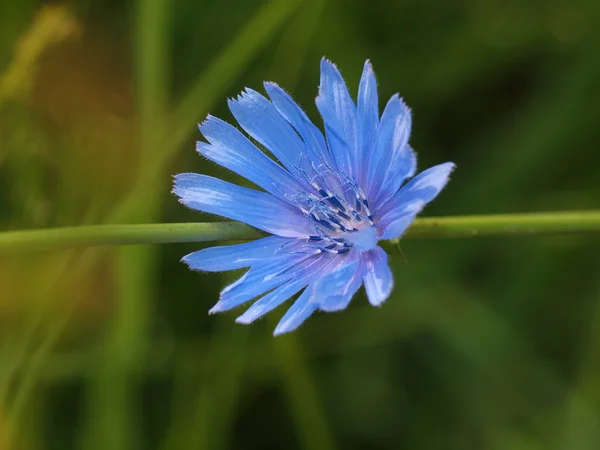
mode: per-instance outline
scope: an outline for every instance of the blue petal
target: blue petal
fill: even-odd
[[[182,261],[186,263],[191,269],[205,271],[216,272],[232,270],[250,266],[254,263],[263,259],[275,256],[277,250],[289,242],[290,238],[284,238],[276,236],[269,236],[264,238],[241,244],[236,245],[212,247],[191,253],[183,257]]]
[[[339,311],[345,309],[356,292],[362,284],[362,276],[361,263],[358,259],[351,262],[345,263],[331,272],[318,279],[313,285],[313,292],[310,301],[318,305],[321,310],[329,312]]]
[[[191,208],[244,222],[250,225],[276,235],[287,237],[307,236],[314,232],[314,228],[308,219],[298,210],[289,204],[269,194],[242,187],[205,175],[187,173],[175,176],[175,185],[173,192],[181,197],[180,202]]]
[[[247,311],[236,319],[236,323],[249,324],[271,311],[286,301],[302,289],[307,286],[308,280],[303,279],[302,281],[290,281],[280,286],[253,303]]]
[[[264,86],[270,98],[278,112],[294,127],[304,142],[307,149],[308,156],[317,164],[322,160],[331,167],[333,163],[324,138],[322,132],[316,127],[297,103],[293,100],[291,96],[275,83],[271,82],[265,82]]]
[[[324,58],[321,61],[321,76],[318,96],[316,100],[316,104],[323,118],[329,148],[339,169],[346,175],[354,176],[355,163],[357,159],[357,111],[342,76],[334,64]]]
[[[388,258],[384,250],[379,247],[378,248],[362,254],[364,266],[364,274],[363,278],[366,292],[370,303],[374,306],[378,306],[389,297],[393,287],[393,276],[390,268],[387,262]]]
[[[434,166],[422,172],[412,179],[404,186],[376,212],[379,217],[383,217],[391,211],[399,208],[403,208],[405,204],[410,204],[416,201],[422,201],[427,203],[434,199],[445,186],[449,179],[451,173],[455,167],[454,163],[449,162]]]
[[[282,318],[275,329],[274,334],[276,336],[292,331],[299,327],[318,307],[317,305],[309,302],[311,291],[309,286],[301,295],[288,310]]]
[[[248,324],[268,313],[287,300],[292,296],[308,285],[325,267],[331,263],[332,258],[325,255],[321,257],[312,259],[309,265],[294,273],[293,278],[256,301],[246,312],[236,319],[236,322],[241,323]]]
[[[375,143],[379,121],[378,96],[376,78],[371,63],[367,60],[365,63],[359,87],[357,102],[358,130],[358,138],[356,168],[356,173],[359,178],[357,183],[364,186],[365,176],[364,170],[366,155],[370,155]]]
[[[302,269],[306,264],[311,264],[305,260],[311,257],[307,255],[284,255],[280,257],[267,260],[256,264],[240,278],[222,290],[219,301],[210,311],[210,313],[222,312],[238,306],[281,285],[292,278],[295,272]]]
[[[269,150],[289,170],[301,180],[302,174],[297,167],[304,150],[304,144],[294,129],[269,100],[254,90],[247,88],[238,98],[229,100],[229,108],[236,119],[246,132]]]
[[[375,201],[380,195],[381,188],[388,172],[394,160],[400,158],[401,162],[410,157],[407,147],[411,126],[411,116],[410,111],[397,94],[390,98],[383,112],[374,149],[370,156],[367,167],[367,185],[365,186],[368,198],[372,199],[373,206],[376,206]]]
[[[226,122],[212,116],[208,117],[200,126],[200,130],[210,143],[198,142],[197,149],[203,156],[242,176],[271,193],[282,198],[288,198],[304,190],[303,186],[288,172],[261,151],[253,144],[238,130]]]
[[[427,203],[421,200],[414,200],[413,202],[404,204],[400,207],[390,211],[378,221],[377,228],[380,240],[386,240],[399,238],[404,233],[414,220],[416,215],[420,213]]]
[[[409,145],[408,144],[408,148],[410,156],[410,160],[408,173],[407,173],[405,178],[410,178],[414,176],[417,170],[417,157],[415,152],[413,148]],[[400,185],[404,182],[402,181],[401,180]]]
[[[406,179],[411,177],[415,174],[417,166],[417,158],[413,149],[409,145],[405,145],[401,151],[395,152],[387,170],[383,177],[383,181],[376,199],[374,203],[374,209],[376,210],[378,206],[382,205],[395,194]]]

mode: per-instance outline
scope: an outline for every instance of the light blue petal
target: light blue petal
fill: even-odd
[[[274,334],[276,336],[292,331],[299,327],[318,307],[317,305],[309,302],[310,292],[310,286],[301,295],[288,310],[282,318],[275,329]]]
[[[382,218],[377,222],[377,228],[380,240],[386,240],[399,238],[404,233],[414,220],[417,214],[419,214],[426,205],[425,201],[419,200],[414,200],[413,202],[404,204],[399,207],[390,211]]]
[[[212,247],[191,253],[183,257],[182,261],[186,263],[191,269],[214,272],[227,271],[247,267],[260,260],[276,256],[276,251],[283,246],[290,242],[290,238],[284,238],[276,236],[269,236],[264,238],[241,244],[226,246],[220,246]]]
[[[238,130],[226,122],[212,116],[208,117],[200,126],[200,130],[209,143],[197,142],[197,151],[207,158],[228,169],[239,174],[269,192],[281,198],[288,198],[304,190],[303,186],[287,171],[261,151]]]
[[[401,151],[395,152],[387,170],[383,177],[383,181],[376,199],[373,203],[374,211],[395,194],[406,179],[411,177],[415,174],[417,166],[417,158],[413,149],[409,145],[405,145]]]
[[[278,111],[296,130],[304,142],[308,155],[317,165],[322,161],[330,167],[334,166],[322,133],[312,122],[301,108],[293,99],[290,95],[275,83],[271,82],[265,82],[264,86],[271,100]]]
[[[407,174],[405,178],[410,178],[414,176],[417,170],[417,156],[413,148],[409,145],[408,146],[410,156],[410,160],[409,169]],[[401,180],[400,185],[404,182],[402,181]]]
[[[249,324],[268,313],[286,301],[302,289],[307,286],[308,280],[303,279],[302,281],[290,281],[282,285],[268,293],[252,304],[247,311],[236,319],[236,323]]]
[[[364,274],[363,279],[368,299],[373,306],[378,306],[388,298],[392,290],[394,282],[392,273],[387,262],[388,257],[384,250],[379,247],[378,248],[362,254],[364,269]]]
[[[358,177],[357,181],[359,185],[364,186],[365,178],[365,172],[363,169],[367,160],[366,157],[372,153],[377,134],[377,130],[379,123],[379,117],[377,83],[371,63],[367,60],[364,66],[363,72],[359,86],[357,102],[358,130],[358,139],[356,165],[356,173]]]
[[[233,115],[245,131],[267,149],[292,173],[302,180],[302,174],[297,167],[304,150],[304,144],[294,129],[269,100],[254,90],[247,88],[238,98],[229,100],[228,105]]]
[[[357,259],[342,266],[318,279],[314,284],[313,291],[310,301],[317,304],[321,310],[328,312],[340,311],[346,308],[354,295],[362,284],[362,276],[361,261]]]
[[[219,179],[204,175],[187,173],[189,174],[180,174],[175,177],[174,193],[180,196],[180,202],[194,209],[240,221],[273,234],[286,237],[294,237],[307,236],[314,232],[314,228],[308,219],[298,210],[289,204],[269,194],[238,186]]]
[[[402,162],[410,157],[407,147],[412,121],[410,111],[397,94],[390,98],[383,112],[374,149],[369,158],[367,169],[367,184],[365,187],[368,198],[372,199],[373,206],[375,206],[375,199],[379,198],[381,187],[393,162],[397,163],[398,158]],[[404,176],[408,171],[406,169]]]
[[[219,301],[209,312],[211,313],[222,312],[238,306],[281,285],[292,278],[295,272],[302,269],[305,265],[311,263],[306,261],[311,256],[305,255],[284,255],[279,258],[274,258],[255,264],[241,277],[233,283],[225,287],[221,292]]]
[[[389,200],[380,208],[376,211],[380,219],[391,211],[404,208],[404,205],[411,204],[418,200],[427,203],[434,199],[445,186],[449,180],[449,176],[456,167],[454,163],[449,162],[434,166],[422,172],[412,179],[405,185]]]
[[[324,255],[321,257],[312,259],[309,264],[296,272],[292,279],[267,294],[253,304],[246,312],[236,319],[236,322],[241,323],[248,324],[268,313],[287,300],[292,296],[308,285],[327,265],[331,263],[332,257],[328,255]]]
[[[354,176],[355,163],[357,159],[357,136],[358,132],[356,107],[349,93],[346,85],[340,73],[334,64],[324,58],[321,61],[321,76],[318,96],[316,100],[316,104],[323,118],[329,148],[338,167],[345,175]]]

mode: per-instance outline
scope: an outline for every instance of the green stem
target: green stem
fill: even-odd
[[[0,236],[0,254],[27,251],[43,251],[76,247],[84,247],[108,245],[123,245],[144,244],[209,241],[231,239],[250,239],[262,236],[260,232],[247,225],[235,222],[215,223],[188,223],[121,225],[99,225],[2,232]]]
[[[245,224],[234,222],[216,222],[212,223],[173,223],[122,225],[103,225],[0,232],[0,254],[28,251],[42,251],[89,246],[146,244],[232,240],[246,240],[261,237],[263,233]],[[600,211],[486,215],[422,218],[416,219],[404,238],[429,237],[459,237],[501,235],[554,234],[586,232],[600,232]]]
[[[438,217],[416,219],[405,237],[459,237],[501,235],[558,234],[584,232],[600,232],[600,210],[594,211],[569,211],[538,213],[483,215]]]

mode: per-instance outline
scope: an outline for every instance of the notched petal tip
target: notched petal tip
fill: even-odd
[[[371,62],[370,59],[366,59],[363,68],[363,76],[368,75],[374,74],[374,70]]]
[[[271,81],[265,81],[264,80],[263,85],[267,90],[269,87],[273,87],[278,88],[284,90],[277,82]]]
[[[330,60],[330,59],[325,56],[322,56],[320,63],[321,67],[325,64],[330,64],[334,66],[336,65]]]
[[[341,74],[336,64],[330,60],[325,57],[323,57],[320,64],[321,74],[322,78],[325,74],[323,73],[331,71],[336,74],[340,76],[341,76]]]
[[[208,113],[204,120],[203,120],[197,125],[200,131],[204,136],[204,131],[202,131],[213,122],[215,121],[219,121],[220,119]]]
[[[267,94],[271,99],[271,102],[274,103],[273,100],[272,95],[277,94],[278,91],[281,92],[286,95],[291,99],[292,99],[292,97],[290,93],[282,87],[276,82],[270,81],[264,81],[263,85]]]
[[[391,97],[400,104],[401,109],[404,114],[411,113],[411,109],[405,101],[403,97],[398,93],[396,93]]]
[[[247,87],[245,87],[244,92],[245,95],[248,96],[258,95],[263,96],[259,92],[251,88]]]

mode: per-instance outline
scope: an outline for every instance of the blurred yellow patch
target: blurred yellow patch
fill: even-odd
[[[0,77],[0,103],[11,97],[15,98],[25,96],[30,93],[32,84],[37,72],[37,64],[41,55],[50,47],[69,39],[80,35],[81,31],[80,25],[68,9],[59,5],[43,7],[35,17],[33,23],[17,45],[14,58],[7,70]]]

